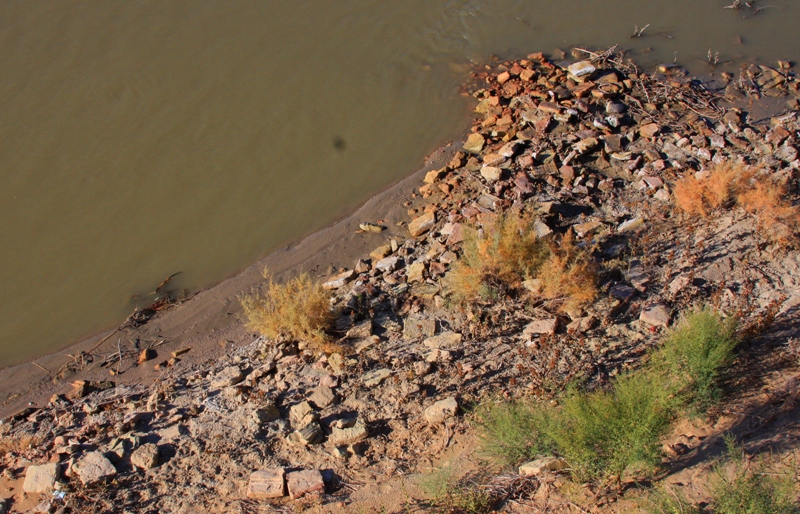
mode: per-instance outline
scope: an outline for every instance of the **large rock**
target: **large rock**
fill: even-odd
[[[131,456],[131,464],[136,467],[145,470],[150,469],[158,465],[159,457],[159,451],[157,446],[152,443],[146,443],[135,450]]]
[[[583,78],[587,77],[596,71],[596,67],[589,61],[581,61],[572,64],[567,68],[569,73],[576,78]]]
[[[296,499],[307,494],[324,492],[324,481],[321,473],[317,470],[308,470],[289,473],[286,478],[289,495],[292,499]]]
[[[434,349],[439,349],[459,346],[463,339],[462,334],[454,332],[445,332],[425,339],[423,343],[426,347]]]
[[[47,494],[53,492],[55,484],[59,476],[59,468],[57,463],[50,463],[42,465],[34,466],[29,466],[26,471],[25,480],[23,486],[23,491],[27,493],[39,494],[43,493]]]
[[[409,231],[411,235],[415,237],[423,234],[430,230],[435,225],[436,219],[434,212],[428,212],[413,220],[409,225]]]
[[[367,387],[373,387],[378,385],[387,378],[393,374],[390,369],[382,368],[365,373],[362,377],[363,384]]]
[[[502,177],[502,169],[498,167],[492,166],[484,166],[480,169],[480,173],[487,181],[492,182],[500,180]]]
[[[247,490],[247,497],[256,500],[276,498],[284,496],[285,492],[285,472],[283,468],[272,468],[270,469],[256,471],[251,474]]]
[[[451,397],[444,400],[438,401],[426,409],[423,414],[424,418],[431,424],[435,424],[440,423],[451,417],[455,416],[458,410],[458,403],[456,399]]]
[[[84,485],[90,485],[104,480],[113,476],[117,473],[116,469],[110,461],[99,451],[95,451],[87,454],[76,462],[73,466],[73,470]]]

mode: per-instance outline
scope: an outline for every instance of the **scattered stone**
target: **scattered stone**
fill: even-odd
[[[367,387],[374,387],[380,385],[381,382],[393,374],[390,369],[382,368],[380,369],[374,370],[367,373],[362,376],[362,380],[363,384]]]
[[[413,220],[409,225],[409,231],[411,235],[415,237],[423,234],[430,230],[435,225],[436,221],[435,212],[428,212]]]
[[[477,133],[471,133],[468,137],[463,147],[465,151],[472,153],[478,153],[482,150],[485,143],[485,139],[481,134]]]
[[[375,223],[367,222],[363,222],[359,224],[359,228],[364,231],[367,232],[379,233],[386,229],[384,227]]]
[[[55,484],[59,477],[59,467],[57,463],[50,463],[46,464],[29,466],[26,470],[25,480],[23,484],[23,491],[27,493],[36,494],[48,494],[54,491]]]
[[[523,335],[529,336],[536,335],[555,335],[558,325],[558,318],[550,318],[548,319],[543,319],[535,320],[527,325],[526,326],[523,331]]]
[[[329,387],[320,385],[314,389],[308,399],[310,403],[314,404],[320,410],[324,409],[334,403],[335,397],[333,390]]]
[[[157,357],[156,351],[148,348],[141,351],[141,352],[137,361],[137,364],[142,364],[147,361],[151,360]]]
[[[545,457],[523,464],[519,468],[519,474],[523,476],[534,476],[539,475],[545,472],[559,471],[568,467],[567,463],[564,459],[552,457]]]
[[[377,248],[370,253],[370,257],[375,261],[379,261],[392,253],[391,245],[384,245]]]
[[[456,415],[458,408],[458,403],[456,399],[452,397],[439,401],[430,406],[424,411],[423,415],[427,422],[431,424],[438,424]]]
[[[657,304],[644,309],[643,309],[640,315],[640,320],[652,326],[662,326],[666,327],[669,323],[670,317],[669,309],[663,304]]]
[[[407,281],[410,283],[416,282],[420,282],[424,280],[425,262],[415,262],[408,267],[407,274]]]
[[[592,315],[581,317],[576,319],[567,325],[566,329],[568,333],[573,334],[583,334],[594,328],[598,324],[598,320]]]
[[[404,320],[403,336],[407,339],[418,339],[424,337],[430,337],[435,334],[436,326],[435,320],[410,316]]]
[[[538,239],[543,239],[549,237],[554,233],[552,229],[548,225],[538,220],[534,222],[533,227],[534,230]]]
[[[157,445],[150,443],[146,443],[135,450],[131,455],[131,464],[136,467],[145,470],[150,469],[158,465],[159,457],[159,451]]]
[[[335,446],[350,445],[359,442],[368,438],[368,432],[364,423],[360,420],[351,427],[340,428],[336,427],[332,427],[332,432],[327,441]]]
[[[251,473],[246,493],[248,498],[256,500],[279,498],[285,496],[285,472],[283,468],[272,468],[261,470]]]
[[[323,437],[322,429],[317,421],[313,421],[290,434],[288,440],[293,443],[300,446],[306,446],[319,443]]]
[[[308,494],[324,492],[325,487],[322,474],[317,470],[307,470],[305,471],[298,471],[292,472],[286,475],[286,479],[288,492],[291,499],[296,499]]]
[[[480,171],[480,173],[487,181],[492,182],[496,181],[501,180],[503,171],[501,168],[492,166],[483,166]]]
[[[348,270],[337,275],[322,284],[322,287],[327,290],[337,289],[342,287],[352,280],[355,276],[356,271],[352,270]]]
[[[623,284],[619,284],[614,286],[609,289],[609,295],[613,297],[624,301],[628,300],[632,297],[637,294],[637,290],[629,285]]]
[[[589,61],[581,61],[570,65],[567,69],[572,76],[578,79],[583,79],[587,78],[596,71],[596,67]]]
[[[383,272],[391,272],[398,268],[399,258],[398,256],[390,256],[384,258],[375,263],[375,268]]]
[[[238,366],[229,366],[220,371],[211,382],[211,388],[217,389],[234,385],[240,383],[244,378],[244,374]]]
[[[638,131],[641,137],[650,139],[654,137],[659,133],[660,127],[653,123],[643,125],[638,128]]]
[[[592,220],[581,224],[573,225],[573,229],[578,237],[582,238],[595,232],[602,226],[601,222],[596,220]]]
[[[95,451],[87,454],[73,464],[72,468],[79,478],[83,485],[90,485],[99,482],[116,475],[116,469],[110,461],[99,451]]]
[[[452,332],[444,332],[435,336],[429,337],[422,342],[426,347],[434,349],[448,348],[455,347],[461,344],[463,337],[460,333]]]
[[[303,424],[307,417],[308,416],[315,413],[314,409],[308,401],[303,401],[291,407],[289,411],[289,419],[292,425],[296,425]]]

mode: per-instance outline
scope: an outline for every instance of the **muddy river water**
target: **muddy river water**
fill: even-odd
[[[600,49],[619,43],[643,68],[674,61],[699,74],[738,69],[742,62],[800,58],[800,4],[793,0],[772,0],[741,9],[724,9],[734,0],[555,0],[351,0],[335,2],[320,0],[80,0],[0,1],[0,368],[54,350],[92,333],[118,325],[133,309],[132,295],[147,295],[169,274],[182,270],[174,285],[196,289],[224,279],[267,253],[333,221],[375,193],[420,167],[428,151],[460,135],[467,125],[470,104],[457,90],[471,64],[487,61],[492,54],[509,58],[585,45]],[[716,70],[707,63],[708,50],[720,55]],[[639,38],[629,38],[635,27],[648,26]]]

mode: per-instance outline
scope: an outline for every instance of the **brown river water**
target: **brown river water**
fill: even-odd
[[[740,10],[722,8],[734,0],[607,1],[473,0],[355,0],[334,2],[319,0],[4,1],[0,2],[0,368],[56,350],[80,338],[117,325],[133,310],[132,296],[151,292],[166,276],[182,270],[174,285],[194,289],[217,283],[271,251],[331,223],[380,190],[420,167],[427,153],[466,130],[470,103],[457,92],[471,63],[486,62],[492,54],[509,58],[585,45],[600,49],[619,43],[645,69],[674,60],[696,74],[713,73],[706,60],[709,49],[720,54],[719,69],[737,70],[742,62],[800,58],[800,5],[794,0],[771,0]],[[635,26],[649,25],[640,38],[630,39]]]

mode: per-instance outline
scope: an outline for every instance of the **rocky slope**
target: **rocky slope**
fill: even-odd
[[[408,223],[383,227],[379,220],[365,220],[361,228],[376,248],[349,268],[336,271],[324,282],[335,297],[340,353],[318,355],[294,341],[272,341],[253,334],[251,343],[209,363],[182,364],[179,355],[160,365],[161,375],[152,385],[78,381],[70,394],[55,396],[47,406],[29,409],[3,421],[2,493],[9,513],[34,508],[41,512],[261,512],[303,510],[357,511],[365,490],[375,492],[363,505],[381,506],[381,484],[427,469],[473,430],[462,413],[491,398],[551,398],[577,377],[593,385],[637,364],[684,309],[700,300],[741,315],[754,326],[764,319],[794,320],[800,299],[800,259],[794,249],[773,244],[756,217],[734,209],[704,220],[688,220],[674,211],[671,186],[681,176],[728,162],[755,165],[794,184],[800,167],[797,152],[800,126],[791,105],[777,116],[756,121],[745,101],[759,94],[796,102],[798,85],[788,68],[754,67],[716,93],[671,65],[646,75],[612,53],[578,52],[579,62],[552,63],[539,53],[518,62],[498,63],[472,76],[477,116],[471,135],[444,168],[431,171],[407,203]],[[537,233],[542,239],[572,231],[600,267],[600,298],[587,308],[563,311],[558,303],[510,297],[478,308],[462,308],[448,299],[445,276],[460,256],[465,227],[489,224],[497,215],[518,206],[538,212]],[[541,484],[534,475],[525,495],[516,498],[519,506],[534,500]]]

